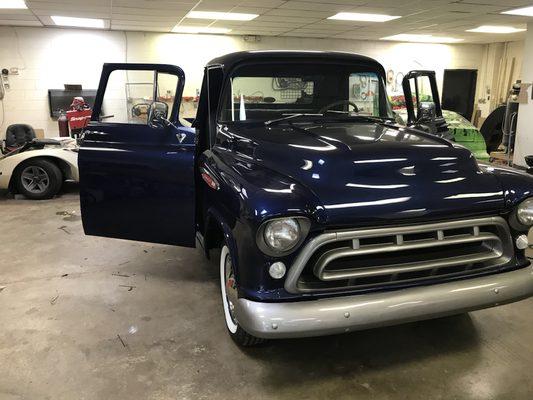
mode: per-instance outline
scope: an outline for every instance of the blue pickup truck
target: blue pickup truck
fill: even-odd
[[[387,97],[384,68],[372,58],[347,53],[287,51],[253,51],[230,54],[213,60],[206,65],[196,116],[192,125],[179,117],[185,74],[178,66],[155,64],[105,64],[103,70],[91,121],[84,134],[79,155],[81,209],[85,234],[189,247],[201,246],[208,257],[218,253],[223,311],[230,336],[241,345],[254,345],[267,339],[327,335],[455,314],[517,301],[533,295],[533,270],[525,254],[528,230],[533,224],[533,177],[516,171],[478,164],[470,151],[426,127],[440,124],[435,105],[415,101],[411,113],[421,114],[408,127],[397,124]]]

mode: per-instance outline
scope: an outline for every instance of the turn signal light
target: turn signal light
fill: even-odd
[[[202,178],[207,184],[210,188],[215,190],[219,190],[220,187],[219,184],[215,178],[213,178],[209,172],[205,170],[202,170],[201,175]]]

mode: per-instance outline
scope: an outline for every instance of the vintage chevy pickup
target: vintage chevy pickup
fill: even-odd
[[[81,207],[85,234],[191,247],[202,246],[207,256],[218,253],[223,311],[229,334],[239,345],[254,345],[266,339],[326,335],[456,314],[517,301],[533,295],[533,270],[525,254],[528,230],[533,224],[533,177],[520,172],[478,164],[470,151],[432,132],[396,124],[387,98],[384,68],[373,59],[349,53],[274,51],[232,53],[209,62],[205,69],[197,114],[192,127],[178,117],[185,76],[178,66],[151,64],[104,64],[91,122],[84,133],[79,158]],[[415,101],[420,120],[435,117],[435,106]]]

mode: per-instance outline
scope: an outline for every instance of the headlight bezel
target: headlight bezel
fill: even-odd
[[[269,219],[263,222],[258,229],[256,235],[256,242],[260,250],[265,254],[272,257],[281,257],[292,253],[300,246],[307,236],[309,232],[311,224],[310,220],[306,217],[300,216],[287,216],[285,217],[278,217]],[[293,220],[299,225],[299,239],[290,247],[283,250],[279,250],[272,247],[267,242],[265,238],[265,230],[269,224],[285,220]]]
[[[516,230],[522,232],[526,232],[533,227],[533,220],[531,224],[524,223],[519,215],[520,211],[520,208],[526,204],[533,212],[533,197],[530,197],[523,200],[517,205],[513,211],[509,220],[511,227]]]

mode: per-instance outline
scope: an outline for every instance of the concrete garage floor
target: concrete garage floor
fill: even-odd
[[[219,297],[216,268],[196,250],[83,236],[76,189],[72,187],[58,199],[41,202],[13,199],[0,192],[0,399],[107,399],[326,399],[531,399],[533,395],[533,300],[460,316],[332,337],[278,341],[259,348],[242,350],[235,346],[225,332]]]

